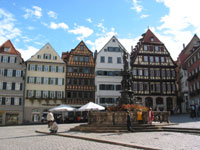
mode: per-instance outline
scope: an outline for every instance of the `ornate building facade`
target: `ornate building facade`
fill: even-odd
[[[37,123],[41,121],[43,114],[45,114],[48,110],[49,109],[65,102],[64,100],[65,96],[65,75],[66,67],[64,62],[48,42],[44,47],[43,47],[34,55],[29,59],[26,62],[27,67],[26,80],[26,90],[25,95],[26,93],[25,108],[25,122]]]
[[[66,96],[66,103],[75,107],[79,107],[89,102],[94,102],[95,100],[95,77],[94,73],[95,67],[95,61],[93,55],[93,54],[87,47],[83,41],[81,41],[76,47],[69,52],[66,52],[62,53],[62,59],[65,61],[66,65],[66,84],[65,88]]]
[[[12,44],[10,40],[9,40],[0,46],[0,125],[4,125],[21,124],[23,123],[23,119],[24,99],[24,93],[25,65],[24,61],[21,56],[21,55],[15,48]]]
[[[133,85],[134,97],[137,103],[139,103],[148,107],[152,107],[154,109],[166,110],[171,111],[176,107],[176,96],[177,98],[176,91],[176,65],[172,59],[164,44],[152,33],[149,28],[146,33],[144,33],[134,49],[132,50],[131,57],[131,65],[133,77]]]

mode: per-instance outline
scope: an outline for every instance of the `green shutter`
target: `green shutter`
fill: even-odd
[[[56,72],[58,72],[58,66],[56,66]]]
[[[55,97],[57,100],[57,91],[55,91]]]
[[[37,65],[35,65],[35,71],[37,71]]]
[[[36,85],[36,77],[34,77],[34,82]]]
[[[56,85],[58,85],[58,78],[56,78]]]
[[[30,64],[28,64],[28,70],[30,70]]]
[[[43,91],[41,91],[41,98],[43,98]]]
[[[64,77],[62,80],[62,85],[64,85]]]
[[[64,91],[62,91],[62,98],[64,98]]]
[[[51,66],[49,66],[49,72],[51,72]]]
[[[48,98],[50,98],[50,91],[48,91]]]
[[[44,77],[41,78],[41,83],[43,84],[44,81]]]
[[[42,65],[42,71],[44,71],[44,65]]]
[[[50,78],[48,78],[48,84],[50,84]]]
[[[65,70],[65,67],[63,67],[63,74]]]
[[[26,93],[26,97],[28,97],[28,94],[29,90],[27,90]]]
[[[36,90],[34,90],[34,94],[33,97],[36,97]]]
[[[29,83],[29,75],[27,78],[27,83]]]
[[[51,53],[49,58],[51,59]]]

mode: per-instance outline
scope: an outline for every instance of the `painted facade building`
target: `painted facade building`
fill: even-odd
[[[132,70],[133,78],[134,85],[133,83],[134,98],[137,103],[144,105],[148,107],[152,107],[154,110],[159,108],[160,110],[171,111],[176,107],[177,90],[176,87],[176,66],[164,44],[152,33],[149,28],[146,33],[144,33],[134,49],[132,50],[131,57],[131,65]]]
[[[121,92],[121,79],[122,81],[121,71],[123,68],[123,51],[127,52],[125,49],[115,36],[113,36],[97,54],[96,64],[95,71],[95,83],[96,87],[95,100],[96,103],[105,106],[113,105],[117,104],[121,95],[120,90]],[[130,54],[129,56],[129,61],[130,59]]]
[[[183,49],[179,55],[177,62],[178,67],[179,71],[179,76],[177,77],[177,81],[179,81],[179,88],[180,96],[179,101],[180,99],[180,105],[182,113],[189,112],[190,107],[189,96],[188,80],[187,64],[185,62],[186,58],[190,56],[191,52],[191,50],[194,46],[200,40],[198,36],[195,34],[191,40],[186,47],[183,43]]]
[[[24,89],[25,69],[25,65],[24,61],[21,56],[21,54],[17,51],[13,45],[10,40],[9,40],[0,46],[0,125],[6,125],[21,124],[23,123],[24,93]]]
[[[65,92],[65,75],[66,67],[64,62],[48,42],[44,47],[43,47],[34,55],[29,59],[26,62],[27,67],[26,80],[26,88],[25,95],[26,93],[25,108],[25,122],[30,123],[28,122],[36,123],[41,122],[42,117],[47,111],[47,110],[60,104],[64,104]]]
[[[65,103],[78,108],[79,107],[89,102],[94,102],[95,100],[95,81],[94,83],[95,77],[94,73],[95,67],[95,61],[93,55],[93,54],[87,47],[83,41],[81,41],[76,47],[69,52],[66,52],[62,53],[62,59],[65,61],[66,65],[66,85],[65,89],[66,95]]]
[[[186,66],[187,64],[188,79],[189,95],[189,105],[196,105],[198,107],[200,104],[200,41],[197,41],[195,45],[194,44],[192,49],[191,47],[190,53],[191,52],[190,56],[185,60]]]

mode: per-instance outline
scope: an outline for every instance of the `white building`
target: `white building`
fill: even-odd
[[[120,90],[121,92],[121,82],[122,78],[120,75],[120,73],[123,68],[123,53],[124,51],[128,52],[125,49],[115,36],[113,36],[103,48],[99,51],[97,55],[96,61],[95,74],[96,72],[95,81],[96,89],[95,98],[95,102],[101,105],[106,106],[117,104],[118,100],[121,95]],[[130,56],[128,53],[128,61],[130,60]]]

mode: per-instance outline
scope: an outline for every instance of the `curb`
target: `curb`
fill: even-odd
[[[147,150],[161,150],[158,148],[148,147],[136,145],[122,143],[118,142],[103,140],[92,138],[84,137],[80,136],[76,136],[65,134],[59,133],[53,134],[48,132],[40,131],[36,130],[35,132],[37,133],[41,133],[49,135],[53,135],[65,137],[79,139],[91,141],[102,143],[111,144],[121,146],[132,148],[135,148]]]

